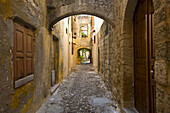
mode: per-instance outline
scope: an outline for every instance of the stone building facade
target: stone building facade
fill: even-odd
[[[74,57],[76,60],[77,63],[78,61],[78,51],[81,49],[85,48],[91,51],[92,49],[92,41],[91,43],[92,39],[91,41],[92,27],[93,27],[92,22],[94,21],[94,17],[89,15],[77,15],[76,18],[75,26],[76,30],[75,29],[76,37],[75,35],[76,39],[74,39]],[[84,27],[86,27],[86,30],[85,30],[87,34],[87,37],[82,37],[82,32],[81,28]]]
[[[71,17],[67,17],[69,18],[66,18],[60,21],[53,26],[53,30],[52,31],[53,37],[56,37],[59,43],[59,52],[58,50],[59,58],[55,60],[58,61],[58,68],[55,70],[59,70],[58,76],[59,78],[59,82],[61,82],[70,72],[71,68],[72,68],[74,67],[70,67],[69,61],[71,61],[72,57],[72,55],[70,51],[71,45],[70,45],[72,40],[70,39],[72,39],[71,22]]]
[[[133,17],[138,0],[88,0],[84,1],[78,0],[41,0],[37,1],[31,0],[14,0],[16,1],[8,0],[0,0],[0,74],[0,101],[0,112],[5,113],[21,112],[24,113],[26,112],[31,113],[36,111],[46,98],[50,95],[51,83],[51,76],[52,54],[51,49],[53,37],[51,30],[54,24],[60,20],[66,17],[77,14],[91,14],[100,17],[112,25],[106,34],[107,23],[102,24],[103,30],[100,30],[97,37],[99,48],[99,62],[98,69],[107,85],[113,93],[118,109],[123,112],[125,108],[129,108],[134,107],[134,65],[133,26]],[[159,113],[166,113],[170,112],[170,40],[169,36],[170,18],[170,0],[152,0],[154,8],[154,30],[153,30],[155,45],[155,64],[156,96],[156,111]],[[34,64],[33,78],[27,83],[15,89],[15,87],[13,57],[14,43],[14,23],[17,23],[25,29],[29,29],[34,35]]]

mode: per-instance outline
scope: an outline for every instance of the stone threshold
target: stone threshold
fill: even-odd
[[[140,113],[135,109],[137,108],[123,108],[124,112],[125,113]]]
[[[55,84],[51,89],[51,95],[59,88],[60,84]]]

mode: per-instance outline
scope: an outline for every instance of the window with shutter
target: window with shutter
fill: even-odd
[[[32,31],[16,23],[14,25],[14,47],[13,54],[14,70],[14,76],[15,84],[15,88],[21,86],[21,84],[24,84],[29,81],[32,80],[33,76],[29,77],[27,76],[32,75],[33,75],[34,71],[33,66],[33,37],[34,39],[33,33]],[[23,81],[21,80],[22,78],[23,80]],[[23,79],[24,78],[26,79]]]

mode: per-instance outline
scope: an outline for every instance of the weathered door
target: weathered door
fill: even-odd
[[[141,113],[151,113],[155,112],[154,109],[155,109],[153,105],[154,105],[155,101],[154,97],[155,93],[155,90],[154,81],[152,85],[152,81],[155,80],[150,76],[155,72],[150,73],[154,64],[154,48],[152,30],[152,21],[151,17],[149,13],[149,9],[151,6],[149,0],[139,0],[135,11],[134,18],[134,28],[133,32],[134,36],[134,86],[134,90],[135,106],[137,110]],[[153,61],[151,64],[151,60]],[[151,56],[152,54],[152,58]]]

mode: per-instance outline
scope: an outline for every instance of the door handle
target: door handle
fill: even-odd
[[[153,80],[154,78],[154,71],[152,70],[151,69],[150,74],[152,77]]]

